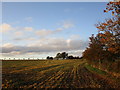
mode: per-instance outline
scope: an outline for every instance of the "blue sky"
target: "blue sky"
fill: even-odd
[[[48,55],[55,56],[56,53],[59,52],[65,51],[73,55],[81,55],[82,51],[84,51],[86,46],[88,45],[88,39],[91,35],[92,34],[96,34],[97,30],[95,26],[94,25],[99,22],[97,21],[103,22],[105,18],[107,18],[111,17],[111,13],[102,13],[105,8],[107,3],[105,2],[81,2],[77,3],[69,2],[64,3],[60,2],[59,3],[51,2],[47,3],[39,2],[23,2],[15,3],[10,2],[12,3],[3,3],[2,6],[2,20],[3,24],[0,26],[3,27],[2,33],[3,37],[2,45],[3,43],[3,57],[13,57],[17,58],[22,57],[29,58],[27,57],[34,58],[32,57],[39,58],[44,58]]]

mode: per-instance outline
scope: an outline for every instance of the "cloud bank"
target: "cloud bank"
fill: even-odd
[[[88,44],[88,41],[84,41],[80,39],[79,35],[74,35],[74,34],[66,38],[65,39],[65,35],[61,36],[63,35],[60,33],[64,33],[64,31],[68,30],[74,27],[75,26],[73,22],[69,21],[64,21],[60,24],[62,25],[54,30],[46,29],[38,29],[38,30],[32,27],[13,27],[12,25],[5,23],[3,23],[0,27],[1,28],[0,31],[1,32],[3,33],[3,42],[5,38],[5,44],[4,42],[2,46],[0,46],[1,49],[2,47],[2,51],[1,53],[3,57],[13,57],[25,55],[29,57],[29,55],[35,55],[44,54],[53,53],[55,54],[59,52],[63,52],[64,51],[73,55],[81,55],[82,51],[85,49]],[[55,35],[56,34],[62,35],[59,37],[51,37],[51,35]],[[31,19],[30,17],[29,19]]]
[[[66,40],[62,38],[51,38],[49,39],[44,39],[37,41],[36,42],[36,43],[31,44],[24,46],[18,46],[8,43],[9,44],[5,44],[0,48],[2,48],[2,52],[4,56],[5,56],[9,55],[7,56],[14,55],[19,55],[31,53],[39,53],[37,54],[44,53],[54,52],[58,52],[67,51],[65,52],[71,51],[75,51],[71,53],[75,54],[76,52],[76,50],[81,50],[81,51],[85,49],[88,43],[87,41],[82,41],[78,39],[79,40],[71,39],[66,39]],[[44,43],[41,43],[42,42]]]

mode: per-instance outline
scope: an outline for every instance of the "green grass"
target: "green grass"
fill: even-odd
[[[106,72],[99,69],[95,68],[90,65],[87,65],[85,66],[88,70],[93,71],[99,74],[106,75],[107,73]]]

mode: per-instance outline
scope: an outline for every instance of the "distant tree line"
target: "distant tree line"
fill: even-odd
[[[57,53],[55,57],[53,57],[47,56],[46,59],[51,59],[49,60],[56,59],[58,60],[63,59],[81,59],[83,58],[78,56],[74,56],[70,55],[69,57],[68,53],[64,52],[60,53]]]
[[[53,57],[47,56],[46,60],[47,59],[51,59],[52,61]]]

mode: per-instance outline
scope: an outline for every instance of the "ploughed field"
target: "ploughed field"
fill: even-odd
[[[86,65],[84,60],[35,60],[15,60],[8,60],[6,61],[2,61],[2,88],[118,88],[119,86],[119,84],[114,81],[116,80],[109,79],[104,76],[92,71],[90,71],[84,66]]]

